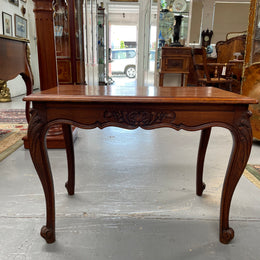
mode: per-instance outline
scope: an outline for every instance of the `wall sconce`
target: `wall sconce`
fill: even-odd
[[[22,15],[24,16],[26,12],[26,7],[25,9],[24,5],[22,5],[21,10]]]
[[[123,13],[123,18],[125,18],[125,13]]]

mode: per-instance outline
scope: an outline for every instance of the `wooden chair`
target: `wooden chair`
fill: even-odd
[[[245,48],[246,40],[246,35],[239,35],[241,36],[232,37],[225,41],[218,41],[216,44],[217,62],[221,62],[222,63],[231,61],[229,60],[234,60],[235,58],[234,54],[236,53],[240,53],[240,55],[238,58],[240,61],[244,59]]]
[[[227,63],[208,63],[207,61],[206,50],[203,46],[202,48],[196,48],[192,49],[192,53],[194,68],[196,72],[197,78],[197,83],[198,85],[207,86],[215,86],[223,89],[226,90],[232,91],[232,83],[233,79],[231,73],[231,67],[234,65]]]
[[[247,32],[248,31],[244,31],[240,32],[230,32],[226,34],[226,41],[233,38],[240,37],[241,36],[246,38]]]
[[[216,43],[217,62],[222,63],[231,63],[235,66],[232,67],[232,76],[234,80],[232,84],[232,91],[240,94],[242,75],[245,51],[246,37],[245,33],[240,35],[238,32],[236,37],[229,38],[231,37],[229,36],[235,35],[235,33],[230,33],[226,35],[228,39],[225,41],[220,41]],[[234,54],[239,54],[240,52],[240,55],[236,58]]]

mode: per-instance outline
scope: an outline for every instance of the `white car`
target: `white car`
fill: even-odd
[[[112,73],[123,73],[129,78],[135,78],[136,76],[136,49],[132,49],[128,48],[130,49],[113,49],[112,52],[111,69]]]

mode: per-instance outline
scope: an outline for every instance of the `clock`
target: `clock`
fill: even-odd
[[[173,3],[173,11],[178,12],[184,12],[186,8],[187,5],[185,0],[175,0]]]
[[[204,38],[204,41],[207,42],[209,41],[209,36],[206,35]]]
[[[213,31],[211,30],[210,32],[208,29],[205,31],[203,30],[201,34],[202,38],[202,46],[204,47],[208,47],[206,46],[210,45],[212,36],[213,35]]]

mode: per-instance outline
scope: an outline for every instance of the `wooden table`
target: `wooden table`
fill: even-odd
[[[81,128],[92,129],[97,127],[102,128],[113,126],[129,129],[140,127],[144,129],[152,129],[164,127],[168,127],[178,130],[182,129],[190,131],[202,130],[197,161],[197,171],[196,192],[200,197],[205,187],[203,180],[203,165],[211,128],[215,126],[228,128],[233,137],[233,147],[223,186],[221,202],[220,219],[220,241],[227,244],[234,236],[234,231],[229,226],[229,212],[233,193],[247,163],[251,149],[252,141],[252,132],[249,118],[251,114],[248,110],[248,105],[258,102],[254,99],[211,87],[170,87],[158,88],[152,87],[136,89],[123,87],[105,86],[96,88],[89,86],[79,86],[69,85],[43,91],[26,96],[23,100],[32,102],[33,109],[28,131],[29,147],[31,156],[45,193],[47,221],[46,226],[42,227],[41,234],[49,244],[55,241],[55,208],[53,180],[47,152],[45,138],[48,127],[61,122],[65,137],[68,166],[68,179],[66,187],[70,195],[74,194],[75,173],[73,143],[71,133],[71,124]]]
[[[2,87],[7,81],[16,78],[20,73],[26,85],[26,91],[27,95],[32,94],[33,84],[33,77],[30,65],[30,52],[28,44],[30,42],[26,39],[18,38],[2,35],[0,35],[0,102],[11,101],[9,90],[7,87]],[[25,106],[27,122],[29,120],[29,109],[30,105],[27,101]]]

